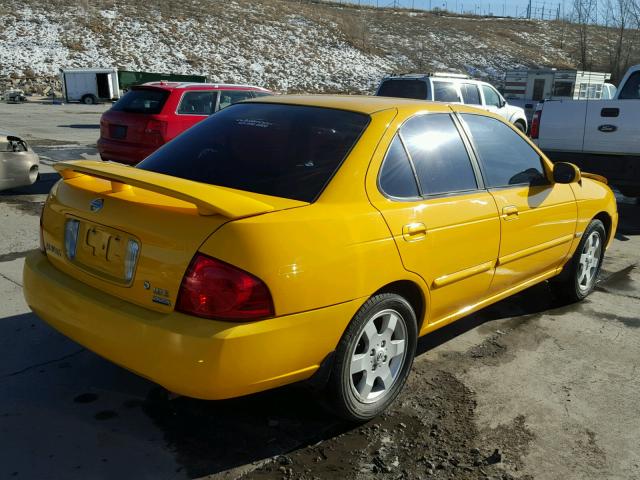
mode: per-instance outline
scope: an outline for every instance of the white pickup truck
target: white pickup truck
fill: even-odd
[[[539,106],[533,117],[530,134],[539,147],[554,161],[566,161],[574,163],[584,170],[605,176],[611,184],[619,189],[622,194],[634,197],[640,197],[640,64],[628,69],[613,100],[588,100],[546,101]]]

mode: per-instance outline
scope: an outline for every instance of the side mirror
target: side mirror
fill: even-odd
[[[575,183],[581,181],[581,174],[579,168],[575,165],[571,163],[565,162],[559,162],[554,164],[553,171],[553,179],[555,183],[566,184]]]

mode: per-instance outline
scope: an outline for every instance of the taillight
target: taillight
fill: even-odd
[[[530,135],[532,139],[539,139],[540,123],[542,112],[542,110],[537,110],[534,114],[532,120],[530,131]]]
[[[109,133],[108,124],[109,126],[108,122],[102,119],[100,121],[100,135],[103,137],[107,138]]]
[[[196,254],[189,267],[183,279],[176,304],[176,310],[200,317],[227,320],[256,320],[266,318],[274,315],[274,307],[270,292],[265,284],[258,278],[240,269],[216,259],[200,254]]]
[[[159,120],[152,119],[147,122],[145,129],[145,133],[150,134],[160,135],[163,139],[166,134],[167,122]]]

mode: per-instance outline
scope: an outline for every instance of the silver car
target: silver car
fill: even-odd
[[[13,134],[4,131],[0,131],[0,190],[30,185],[36,182],[39,172],[39,159],[36,153],[31,150],[25,141],[21,138]]]

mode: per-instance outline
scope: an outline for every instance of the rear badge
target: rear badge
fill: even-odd
[[[102,198],[100,198],[93,200],[90,204],[90,208],[91,212],[96,212],[100,211],[103,207],[104,201]]]

